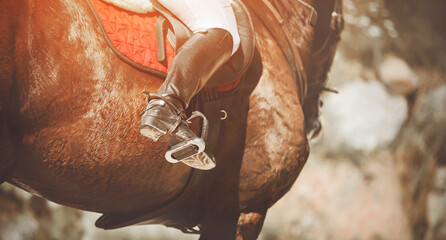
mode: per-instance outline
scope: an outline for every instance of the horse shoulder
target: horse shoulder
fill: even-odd
[[[139,116],[147,102],[146,96],[140,93],[144,89],[153,92],[163,82],[130,67],[113,54],[99,31],[90,11],[84,1],[48,1],[44,4],[31,1],[25,1],[34,7],[26,8],[15,30],[17,34],[16,59],[16,88],[14,96],[18,111],[18,118],[15,124],[20,130],[14,138],[19,140],[14,146],[20,156],[18,165],[10,179],[12,183],[55,202],[82,209],[100,212],[123,213],[149,208],[166,202],[182,191],[190,175],[190,169],[180,165],[168,165],[163,159],[166,145],[153,143],[141,136],[138,130]]]

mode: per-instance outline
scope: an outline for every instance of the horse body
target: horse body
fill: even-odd
[[[25,20],[16,32],[15,57],[17,64],[14,91],[16,93],[12,101],[17,112],[11,124],[20,143],[13,146],[18,167],[11,178],[13,182],[25,189],[59,203],[87,210],[101,212],[118,212],[133,211],[137,208],[159,204],[171,198],[180,191],[186,182],[190,170],[186,166],[165,164],[164,157],[165,146],[149,142],[137,132],[139,115],[147,99],[141,94],[141,90],[155,91],[162,81],[137,71],[122,63],[108,47],[94,23],[90,12],[83,1],[48,1],[44,2],[24,1],[23,5],[27,7],[19,18]]]
[[[163,80],[138,71],[121,61],[110,49],[85,2],[65,0],[55,1],[3,0],[0,9],[0,16],[4,18],[0,24],[0,50],[2,54],[0,65],[1,97],[0,120],[1,126],[0,144],[2,151],[0,167],[15,162],[13,170],[8,172],[8,182],[55,202],[80,209],[104,213],[119,214],[154,208],[176,197],[184,188],[191,174],[191,169],[181,164],[169,164],[163,159],[167,147],[165,143],[152,143],[138,133],[139,115],[147,101],[140,91],[156,92]],[[237,94],[225,100],[223,104],[228,113],[228,119],[222,122],[221,146],[217,151],[217,168],[209,173],[212,190],[208,191],[206,211],[211,212],[203,217],[203,226],[217,224],[215,217],[229,209],[234,210],[228,221],[232,221],[230,234],[235,230],[239,211],[259,213],[261,219],[255,226],[261,226],[267,209],[285,194],[293,184],[308,157],[309,148],[305,134],[303,113],[298,94],[300,86],[296,83],[294,70],[277,42],[261,21],[254,16],[258,51],[261,57],[261,66],[253,66],[247,73],[261,77],[259,83],[248,81],[241,86]],[[288,28],[300,50],[304,62],[309,59],[312,42],[312,28],[306,25],[299,6],[292,6],[288,11],[295,19]],[[243,236],[243,224],[252,224],[241,216],[239,224],[239,235]],[[253,230],[255,238],[260,230]]]
[[[263,69],[261,78],[255,90],[251,95],[251,104],[248,120],[247,137],[241,173],[240,194],[242,209],[253,209],[266,211],[265,207],[270,206],[283,196],[291,187],[307,159],[309,150],[304,127],[304,118],[298,93],[300,87],[295,79],[296,77],[294,70],[279,44],[274,41],[275,37],[257,18],[253,17],[257,36],[258,48],[262,57]],[[306,24],[307,16],[301,5],[293,4],[291,0],[288,4],[287,13],[292,16],[289,23],[294,26],[286,26],[296,37],[294,44],[298,44],[303,57],[308,58],[312,42],[312,27]]]

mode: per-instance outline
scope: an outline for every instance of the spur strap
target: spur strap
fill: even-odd
[[[180,109],[167,98],[161,94],[151,93],[144,90],[143,93],[148,95],[149,97],[148,101],[150,102],[150,101],[154,99],[158,99],[162,100],[172,109],[173,109],[177,117],[177,119],[175,123],[173,125],[167,132],[166,134],[170,134],[172,133],[178,128],[182,121],[183,121],[187,122],[187,118],[183,110],[181,109]],[[146,108],[142,113],[141,115],[145,113],[146,111],[150,109],[151,108]]]

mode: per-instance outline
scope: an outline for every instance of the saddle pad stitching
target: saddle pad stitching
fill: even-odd
[[[110,46],[119,57],[127,63],[138,69],[161,78],[165,78],[168,69],[163,65],[157,61],[156,54],[156,45],[154,36],[154,25],[155,21],[151,20],[151,24],[148,25],[144,23],[144,17],[149,17],[149,13],[144,16],[137,16],[143,14],[136,14],[123,10],[117,8],[110,4],[102,2],[99,0],[86,0],[97,20],[106,39]],[[130,54],[136,55],[140,60],[139,62],[122,53],[121,51],[126,51]],[[102,14],[101,17],[98,11],[104,11],[112,9],[113,14]],[[152,36],[153,40],[151,41],[147,38],[141,38],[141,34],[143,34]],[[173,60],[174,51],[170,50],[172,56],[168,56],[170,61]],[[125,18],[120,18],[118,14],[130,16]],[[104,25],[105,21],[108,21],[107,29]],[[131,28],[140,30],[138,31],[130,31]],[[153,65],[156,61],[157,67],[153,67]],[[153,52],[146,51],[151,48]],[[158,17],[153,14],[150,17]],[[148,26],[153,24],[153,27]],[[133,24],[135,26],[128,26]],[[147,48],[142,46],[149,46]]]

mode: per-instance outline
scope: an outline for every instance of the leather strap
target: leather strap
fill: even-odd
[[[161,62],[165,61],[166,58],[165,49],[166,48],[164,39],[165,35],[164,29],[165,31],[165,25],[166,19],[162,16],[160,16],[157,20],[155,26],[156,43],[157,47],[157,58],[159,62]]]
[[[340,33],[344,27],[343,12],[342,8],[343,4],[342,0],[334,0],[334,2],[333,11],[331,15],[330,26],[330,30],[328,36],[323,43],[319,49],[312,54],[312,58],[317,61],[318,60],[326,56],[326,51],[330,51],[328,44],[332,42],[332,41],[336,39],[340,39]]]
[[[317,23],[318,15],[317,11],[314,8],[314,7],[305,2],[301,0],[296,0],[299,2],[304,6],[311,10],[310,16],[307,20],[307,23],[314,27]]]
[[[262,21],[264,25],[282,48],[287,48],[291,53],[291,54],[285,49],[283,49],[285,57],[294,68],[299,88],[299,100],[302,105],[308,90],[308,85],[306,73],[303,67],[304,67],[299,51],[294,43],[290,33],[285,25],[284,27],[285,21],[279,12],[269,0],[262,0],[264,6],[260,6],[263,5],[253,1],[246,1],[253,13]],[[315,21],[315,17],[317,21],[317,14],[313,7],[302,1],[298,0],[298,2],[311,11],[310,17],[306,20],[311,26],[311,22]],[[271,13],[265,12],[265,9]],[[272,14],[273,18],[270,18]]]
[[[218,95],[214,89],[209,88],[201,92],[200,96],[202,103],[202,112],[206,115],[209,122],[210,127],[208,131],[208,137],[206,141],[206,147],[210,152],[215,153],[218,148],[218,143],[220,135],[221,118],[221,114],[222,106],[221,107],[222,98],[216,97],[214,96]],[[213,94],[209,92],[215,92]]]
[[[169,11],[164,7],[157,1],[155,0],[151,0],[152,3],[154,7],[154,9],[164,16],[171,25],[173,29],[173,31],[175,35],[175,43],[171,42],[173,49],[177,52],[180,47],[192,36],[192,32],[179,20]]]
[[[342,8],[343,4],[342,0],[335,0],[334,7],[334,9],[332,13],[332,17],[331,19],[330,26],[333,31],[339,31],[343,29],[344,25],[343,16],[343,12]]]

